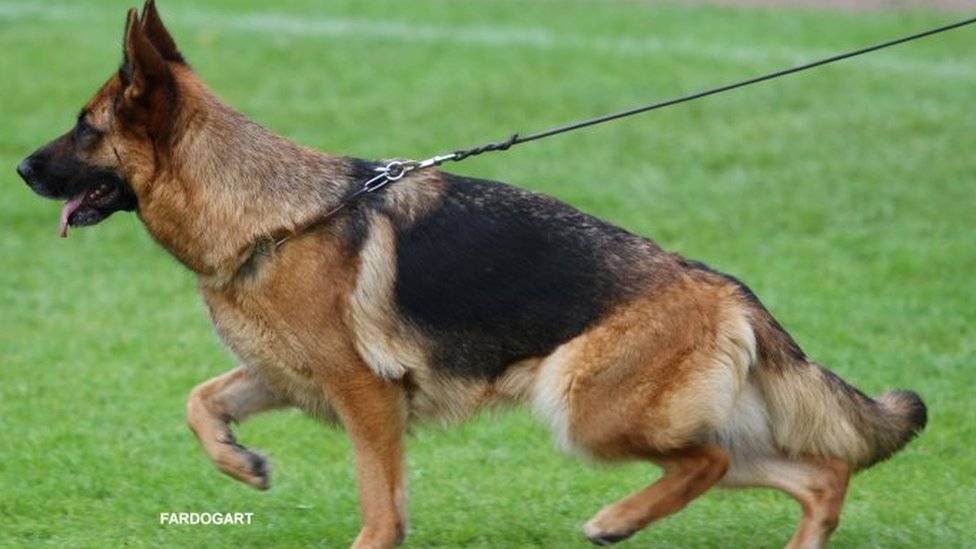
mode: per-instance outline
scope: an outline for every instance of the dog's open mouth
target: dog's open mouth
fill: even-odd
[[[67,237],[68,227],[93,225],[101,221],[119,209],[127,209],[122,203],[127,201],[127,199],[119,186],[108,182],[102,182],[89,187],[67,201],[61,211],[59,229],[61,237]]]

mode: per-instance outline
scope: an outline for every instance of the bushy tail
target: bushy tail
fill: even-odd
[[[926,406],[915,392],[900,390],[891,391],[873,400],[832,373],[806,358],[790,337],[767,313],[755,325],[760,361],[755,371],[757,384],[766,402],[774,439],[779,447],[792,454],[809,454],[843,459],[855,470],[866,468],[889,457],[902,448],[925,428],[927,420]]]

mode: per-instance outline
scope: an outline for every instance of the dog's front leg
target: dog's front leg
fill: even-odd
[[[243,368],[237,368],[198,385],[192,392],[187,403],[187,422],[211,460],[222,472],[255,488],[265,490],[269,485],[269,474],[265,457],[238,444],[229,426],[230,422],[241,422],[247,417],[256,413],[289,405],[287,401],[269,388],[259,379]]]
[[[364,366],[356,371],[335,375],[328,383],[327,395],[350,437],[355,459],[361,513],[363,522],[361,530],[351,549],[389,549],[399,544],[405,537],[407,524],[405,506],[406,498],[403,475],[403,449],[407,412],[405,395],[398,384],[377,377]]]

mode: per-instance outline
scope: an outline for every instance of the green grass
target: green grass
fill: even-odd
[[[747,281],[810,354],[870,394],[905,386],[919,391],[930,405],[930,429],[901,455],[855,478],[834,546],[853,548],[973,547],[976,528],[976,372],[976,243],[976,119],[972,108],[976,85],[976,30],[969,29],[784,80],[465,162],[450,169],[545,191]],[[62,241],[55,235],[59,205],[33,197],[12,170],[21,157],[71,125],[74,113],[118,62],[124,10],[137,0],[80,3],[0,0],[0,92],[4,114],[0,133],[0,408],[0,547],[345,547],[359,527],[348,441],[294,412],[256,418],[238,430],[243,442],[268,451],[274,463],[273,490],[258,494],[214,471],[184,425],[183,402],[191,386],[234,365],[213,334],[190,275],[151,242],[134,216],[122,214]],[[848,13],[658,5],[653,3],[509,0],[320,2],[162,0],[163,16],[196,69],[222,97],[276,132],[329,151],[366,157],[431,155],[687,92],[932,26],[957,16],[924,12]],[[604,504],[646,483],[657,474],[651,467],[596,468],[557,453],[546,432],[523,411],[479,418],[454,430],[422,429],[410,441],[411,547],[586,548],[577,527]],[[792,533],[799,509],[780,493],[715,491],[626,544],[662,548],[780,547]],[[251,526],[159,526],[159,513],[171,511],[247,511],[256,515]]]

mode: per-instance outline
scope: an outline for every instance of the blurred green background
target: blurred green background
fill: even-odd
[[[976,27],[786,79],[453,165],[448,169],[544,191],[747,281],[810,355],[871,395],[896,386],[916,389],[930,405],[929,429],[899,456],[855,478],[833,547],[972,547],[976,521],[976,372],[976,284],[976,154]],[[274,465],[271,492],[257,493],[216,473],[183,423],[184,397],[195,384],[234,366],[214,336],[190,275],[152,243],[134,215],[121,214],[62,240],[56,236],[59,204],[34,197],[13,171],[20,158],[72,125],[77,110],[118,65],[125,10],[136,2],[0,1],[0,369],[0,547],[346,547],[359,524],[349,447],[345,437],[291,411],[259,417],[238,429],[242,443],[267,451]],[[276,132],[330,152],[363,157],[422,157],[662,99],[935,26],[966,14],[918,10],[836,11],[789,7],[744,8],[629,1],[464,0],[357,1],[159,0],[161,13],[190,62],[220,97]],[[658,472],[645,465],[601,469],[562,455],[527,411],[483,416],[456,429],[419,428],[409,447],[410,547],[549,548],[587,547],[578,526],[605,504],[649,482]],[[623,545],[660,548],[781,547],[792,533],[800,508],[778,492],[713,492]],[[254,512],[251,526],[162,526],[160,512]]]

